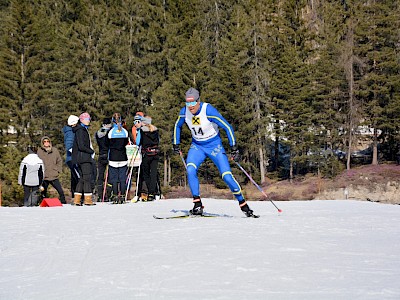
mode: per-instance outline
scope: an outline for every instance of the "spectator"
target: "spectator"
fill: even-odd
[[[24,190],[24,206],[35,206],[38,204],[39,188],[43,181],[44,173],[44,166],[43,162],[36,153],[38,149],[34,146],[30,146],[28,149],[28,154],[22,161],[20,167],[18,179],[18,184],[23,186]]]
[[[81,203],[82,196],[84,196],[83,204],[88,205],[94,205],[92,197],[93,193],[92,184],[91,185],[93,170],[93,166],[94,152],[90,137],[88,130],[91,119],[89,114],[86,111],[79,116],[80,123],[74,128],[75,137],[72,154],[72,162],[78,164],[78,168],[80,176],[79,182],[78,182],[74,196],[74,200],[73,205],[79,206],[83,205]]]
[[[143,201],[147,201],[148,193],[147,185],[145,188],[143,184],[144,183],[143,176],[143,172],[140,167],[139,169],[138,167],[138,173],[139,173],[137,177],[138,179],[136,195],[134,199],[134,201],[142,200]],[[137,133],[140,128],[142,125],[142,118],[144,117],[144,113],[142,112],[137,112],[134,118],[134,124],[132,128],[132,136],[133,144],[137,145]]]
[[[68,118],[67,123],[63,128],[64,140],[64,144],[66,152],[66,159],[65,161],[70,170],[71,177],[70,182],[71,196],[74,197],[75,190],[79,180],[79,174],[77,165],[72,163],[72,151],[75,135],[73,128],[77,125],[79,121],[79,117],[71,114]]]
[[[153,201],[155,198],[155,196],[158,192],[158,175],[159,147],[159,133],[157,127],[152,124],[152,120],[150,116],[146,116],[141,118],[141,122],[142,126],[137,130],[137,135],[136,144],[141,147],[142,156],[141,171],[148,190],[148,194],[147,201]]]
[[[43,189],[42,194],[44,197],[48,197],[48,186],[51,185],[56,189],[59,195],[59,199],[62,204],[66,204],[65,197],[61,184],[59,180],[59,175],[62,171],[62,166],[63,162],[60,154],[57,148],[53,147],[50,139],[47,135],[41,138],[41,148],[38,149],[37,154],[42,161],[43,161],[45,170],[44,174]]]
[[[98,176],[97,181],[97,189],[98,201],[108,201],[107,193],[103,195],[104,185],[107,185],[107,182],[105,182],[105,175],[107,171],[108,161],[109,144],[108,133],[111,128],[111,119],[106,117],[103,121],[102,127],[96,132],[95,136],[99,149],[99,155],[97,163],[97,172]]]
[[[123,122],[120,113],[114,113],[112,119],[113,125],[112,129],[108,132],[109,144],[109,181],[112,186],[112,200],[114,204],[122,203],[124,202],[125,194],[127,187],[127,171],[128,159],[125,146],[128,144],[129,139],[128,135],[128,131],[122,127]]]

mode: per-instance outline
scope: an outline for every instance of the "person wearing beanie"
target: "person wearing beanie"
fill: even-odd
[[[112,119],[112,129],[108,132],[109,146],[109,165],[108,176],[109,182],[112,186],[112,202],[115,204],[119,204],[124,203],[125,199],[125,193],[127,189],[127,177],[128,159],[125,146],[128,144],[129,140],[128,132],[123,126],[123,121],[120,113],[114,113]]]
[[[140,168],[143,175],[143,179],[146,184],[148,191],[147,199],[142,196],[142,201],[144,200],[151,201],[155,200],[155,196],[160,194],[159,190],[158,177],[158,166],[160,149],[159,148],[159,132],[157,127],[151,124],[152,120],[150,116],[145,116],[141,118],[140,127],[137,128],[137,133],[136,144],[141,147],[142,158],[142,162]],[[141,193],[144,192],[140,189]]]
[[[24,157],[20,165],[18,180],[18,184],[23,186],[24,190],[24,206],[35,206],[38,204],[39,194],[39,188],[43,181],[44,175],[44,164],[37,154],[37,148],[34,146],[28,146],[28,155]]]
[[[137,128],[140,128],[141,124],[141,121],[144,116],[144,113],[140,111],[136,112],[136,113],[134,117],[134,125],[133,125],[131,130],[133,143],[136,144]]]
[[[146,201],[147,201],[148,190],[144,188],[143,183],[144,182],[143,177],[143,171],[141,171],[139,167],[138,170],[139,173],[138,176],[137,190],[137,194],[140,196],[135,196],[134,201],[134,202],[139,200]],[[134,124],[132,127],[132,136],[133,144],[137,145],[136,144],[138,131],[142,125],[142,120],[144,116],[143,112],[137,111],[134,117]]]
[[[47,135],[41,138],[41,147],[38,149],[37,154],[44,164],[45,173],[44,171],[43,189],[42,193],[44,197],[48,197],[47,189],[49,185],[52,185],[57,191],[59,195],[59,199],[62,204],[66,204],[64,191],[59,180],[59,175],[61,174],[63,161],[59,152],[57,148],[53,147],[50,139]]]
[[[99,150],[99,155],[97,163],[97,189],[98,201],[108,201],[107,193],[103,194],[105,185],[108,183],[105,180],[105,174],[107,169],[108,163],[109,141],[108,137],[108,133],[112,127],[112,123],[110,118],[104,118],[102,124],[101,128],[96,132],[95,137]],[[106,191],[107,187],[106,185]]]
[[[64,144],[66,153],[66,157],[65,162],[70,170],[70,185],[71,197],[74,197],[74,193],[79,180],[79,176],[78,169],[77,165],[72,163],[72,149],[74,141],[75,135],[72,129],[77,125],[79,121],[79,117],[75,115],[70,115],[67,120],[67,125],[64,126],[62,130],[64,137]]]
[[[182,155],[180,148],[180,135],[183,124],[186,123],[190,130],[192,135],[192,143],[187,155],[186,166],[188,181],[193,197],[194,208],[190,212],[195,215],[203,215],[203,207],[200,195],[199,181],[197,172],[201,164],[207,157],[211,159],[217,167],[223,179],[230,189],[238,201],[240,208],[247,217],[257,217],[250,208],[245,200],[240,186],[233,176],[231,171],[227,154],[222,144],[222,140],[219,131],[219,127],[223,128],[227,135],[231,149],[230,158],[235,161],[239,161],[240,157],[233,128],[219,112],[219,111],[210,104],[205,102],[201,102],[199,91],[194,88],[190,88],[186,91],[185,98],[185,105],[180,111],[179,116],[175,124],[172,141],[174,153]]]
[[[83,205],[94,205],[92,198],[92,186],[91,182],[92,180],[94,152],[88,129],[91,121],[90,115],[86,112],[79,115],[79,123],[73,129],[75,136],[72,152],[72,162],[78,165],[79,174],[80,176],[74,195],[74,200],[72,204],[78,206],[82,206],[81,201],[83,196]]]

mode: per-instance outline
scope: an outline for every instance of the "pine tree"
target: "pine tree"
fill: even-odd
[[[388,109],[392,110],[392,102],[398,103],[398,95],[397,93],[399,85],[399,68],[398,57],[395,52],[399,50],[398,35],[393,33],[397,32],[400,24],[400,10],[398,1],[365,1],[355,4],[355,8],[356,12],[355,17],[358,22],[355,28],[356,54],[363,64],[355,70],[357,74],[357,86],[358,84],[357,96],[363,104],[364,113],[365,119],[364,124],[373,129],[373,164],[378,164],[378,138],[381,138],[381,142],[395,133],[396,127],[393,122],[395,120],[386,113]],[[378,131],[383,132],[380,136]]]

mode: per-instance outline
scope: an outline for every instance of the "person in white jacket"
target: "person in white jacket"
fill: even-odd
[[[43,181],[44,175],[44,164],[37,154],[37,148],[34,146],[28,146],[28,155],[21,161],[18,179],[18,184],[22,185],[24,189],[24,206],[34,206],[38,205],[38,201],[39,189]]]

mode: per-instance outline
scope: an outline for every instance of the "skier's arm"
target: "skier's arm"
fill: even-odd
[[[186,107],[183,107],[180,111],[179,117],[175,123],[172,140],[172,143],[175,145],[179,145],[180,143],[181,128],[185,122]]]
[[[224,129],[227,135],[229,142],[229,144],[232,148],[232,146],[236,145],[236,140],[232,126],[228,123],[224,117],[219,113],[217,109],[210,104],[209,105],[208,103],[206,112],[208,120],[215,123],[220,127]]]

